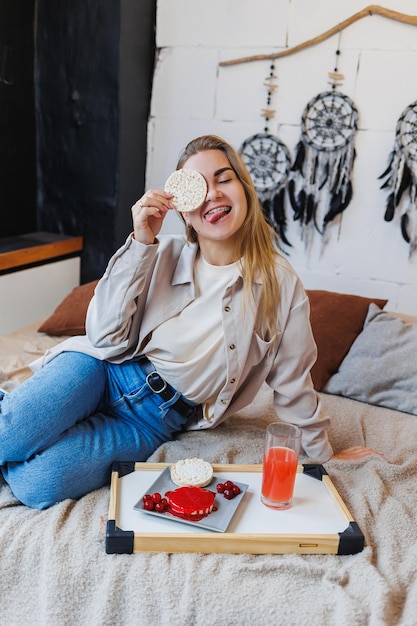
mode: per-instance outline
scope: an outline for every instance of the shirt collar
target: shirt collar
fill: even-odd
[[[193,282],[193,270],[195,258],[199,248],[198,243],[191,243],[187,242],[182,249],[173,277],[172,282],[173,285]],[[258,271],[255,277],[255,283],[259,284],[263,284],[263,282]],[[242,277],[240,270],[239,271],[239,276]]]

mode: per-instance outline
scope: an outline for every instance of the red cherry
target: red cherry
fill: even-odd
[[[225,488],[225,485],[222,483],[218,483],[216,487],[218,493],[223,493]]]
[[[224,487],[227,489],[231,489],[233,486],[233,482],[229,480],[227,480],[226,482],[225,480]]]
[[[161,494],[157,492],[154,492],[151,497],[153,502],[155,503],[159,503],[160,502],[162,498],[161,499]]]
[[[143,502],[148,501],[146,500],[151,500],[151,495],[149,494],[145,494],[143,497]]]
[[[235,494],[234,494],[232,489],[225,489],[223,493],[224,498],[228,500],[234,499],[233,498]]]
[[[235,496],[241,493],[241,490],[238,485],[234,484],[232,488],[233,493]]]
[[[150,511],[154,510],[155,505],[151,498],[150,500],[144,500],[143,506],[144,510],[146,510]]]
[[[159,513],[163,513],[167,508],[167,507],[166,503],[165,505],[162,501],[155,504],[155,511]]]

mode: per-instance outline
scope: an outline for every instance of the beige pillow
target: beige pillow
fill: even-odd
[[[417,324],[404,322],[399,316],[390,315],[372,303],[369,310],[363,329],[351,347],[347,355],[340,365],[338,372],[330,378],[324,389],[328,393],[340,395],[371,404],[389,408],[417,415],[417,398],[416,394],[417,382]]]

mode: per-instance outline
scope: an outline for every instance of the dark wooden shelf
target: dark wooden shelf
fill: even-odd
[[[39,264],[64,257],[73,256],[82,251],[83,245],[83,238],[67,236],[39,231],[19,236],[4,238],[0,238],[0,272],[15,271],[20,268]]]

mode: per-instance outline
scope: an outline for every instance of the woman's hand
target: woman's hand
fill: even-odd
[[[169,193],[159,190],[148,190],[142,197],[142,198],[133,205],[132,210],[133,227],[135,240],[145,244],[153,244],[157,236],[160,231],[168,210],[175,208],[170,200],[173,196]]]
[[[359,460],[371,455],[378,455],[384,457],[384,454],[371,448],[363,446],[354,446],[349,448],[341,450],[333,455],[330,460]]]

